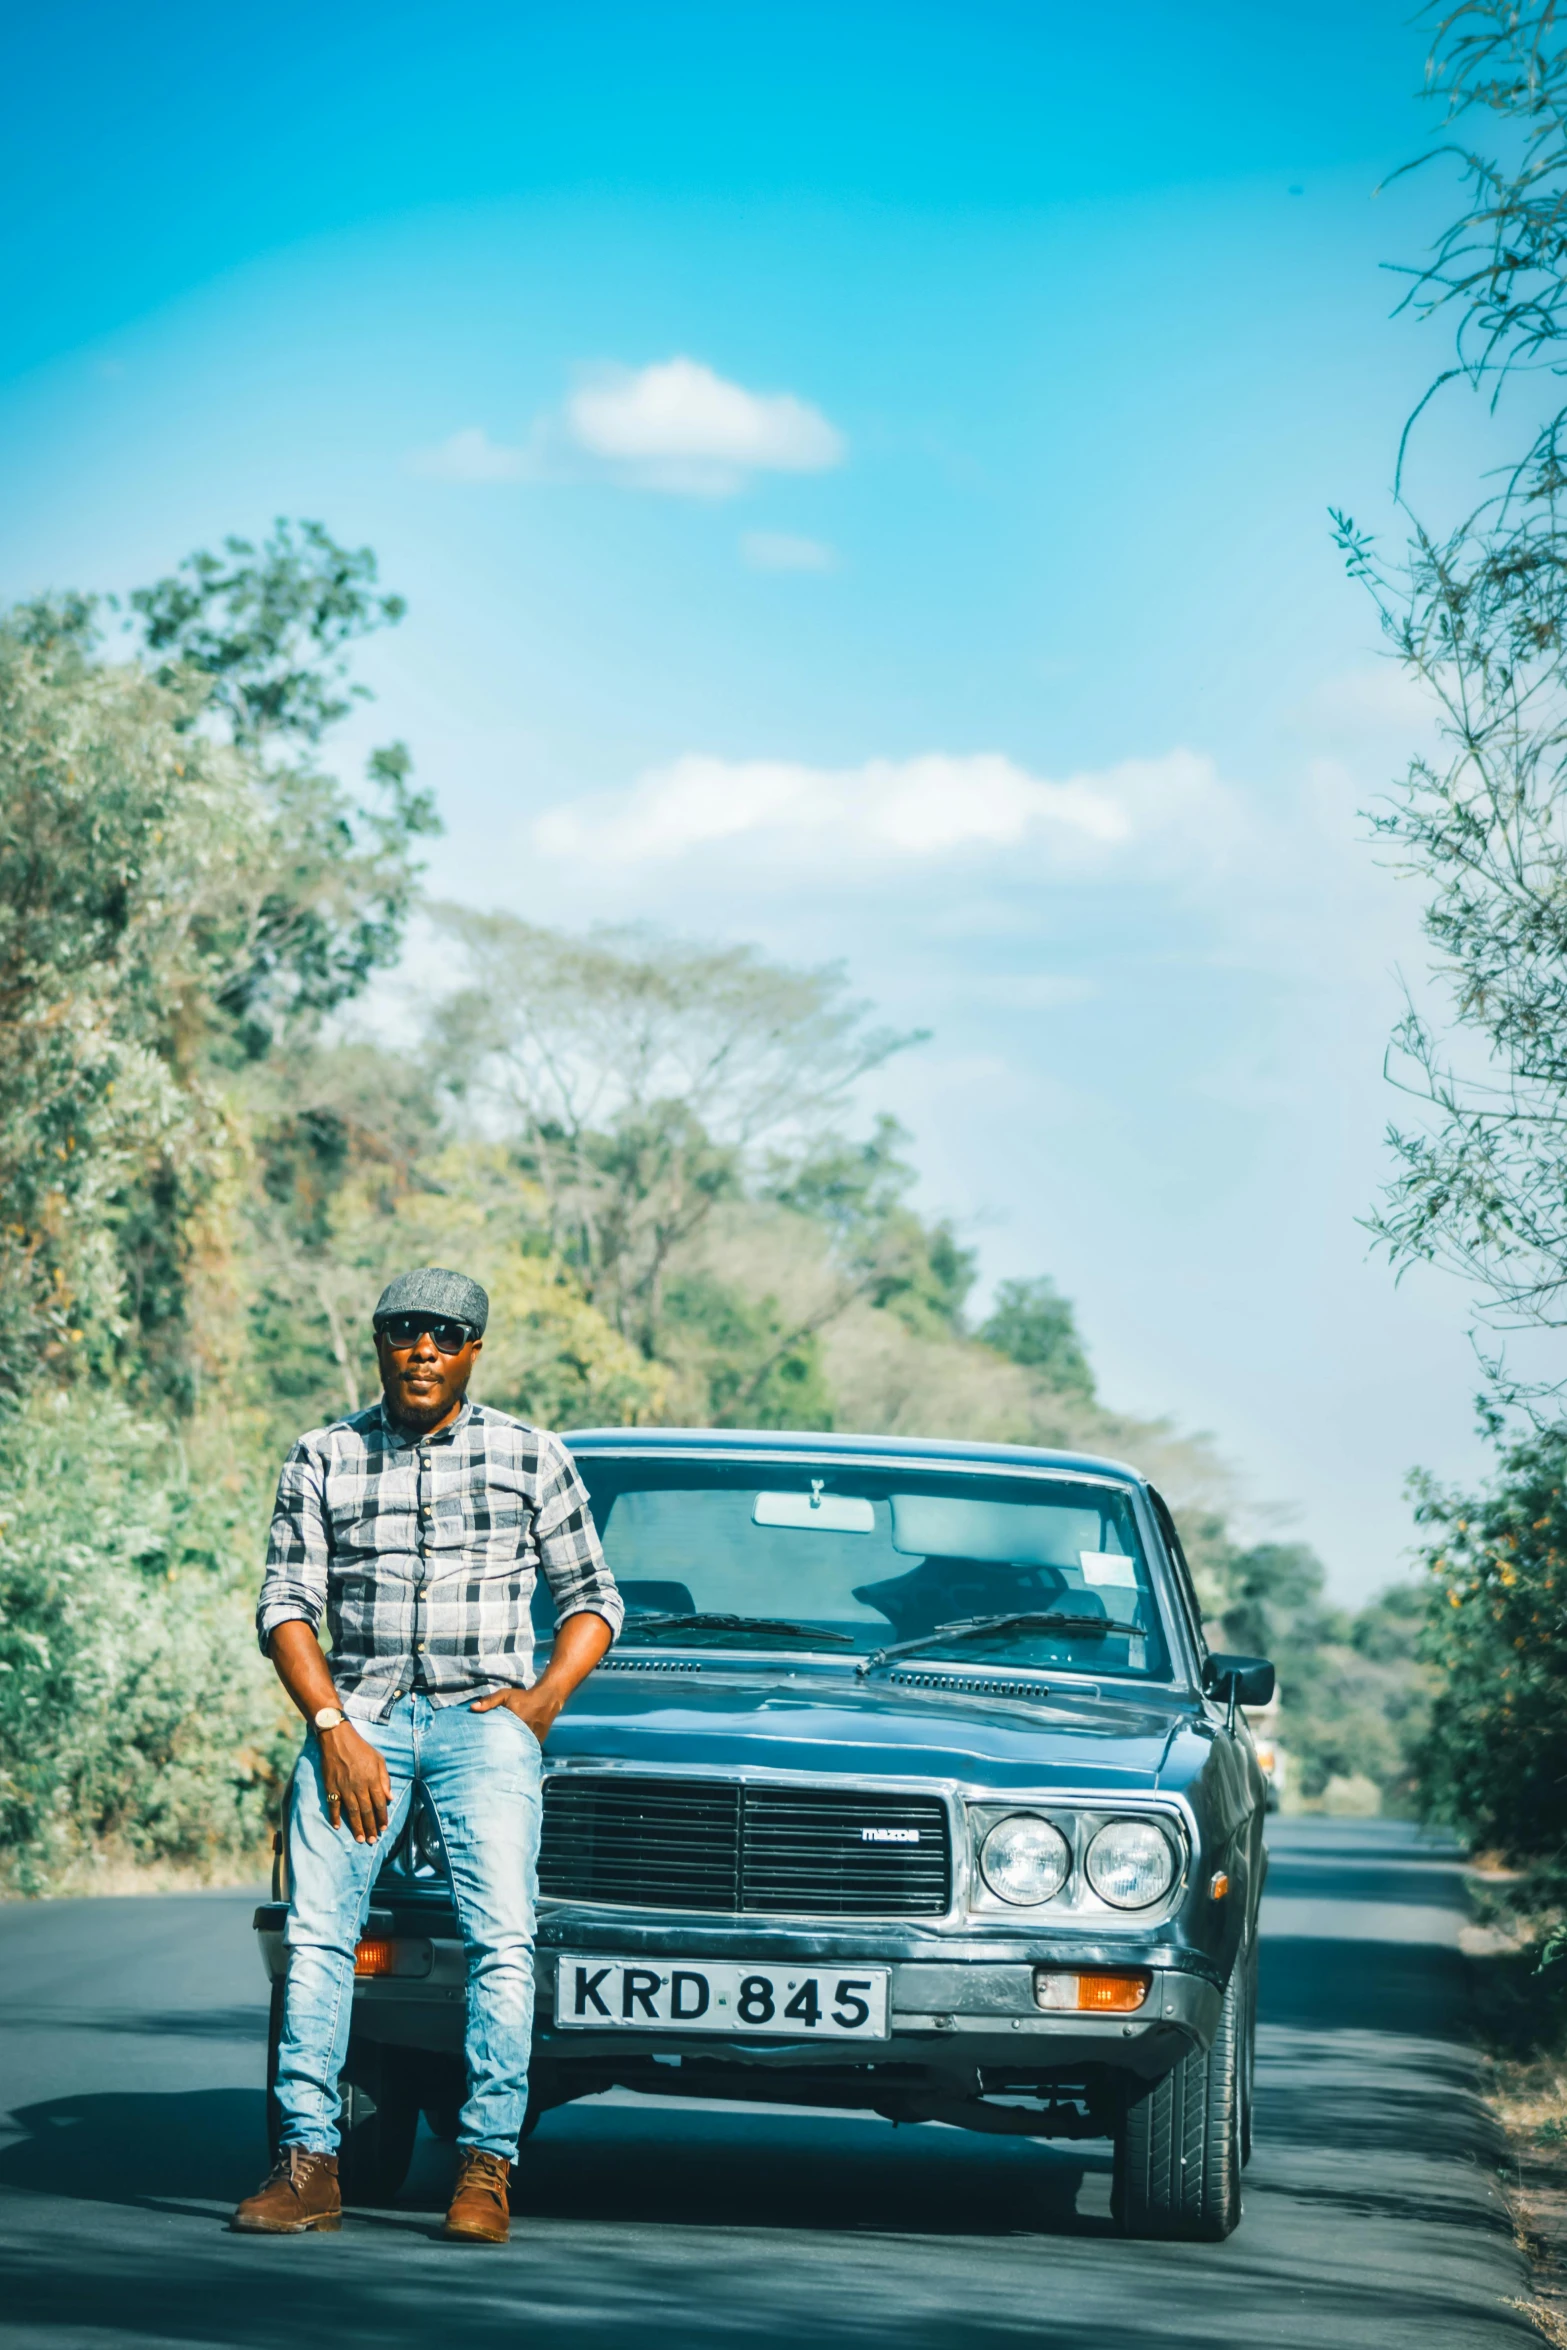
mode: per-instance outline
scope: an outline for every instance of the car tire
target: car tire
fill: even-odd
[[[1112,2214],[1119,2231],[1127,2237],[1195,2241],[1219,2241],[1231,2233],[1241,2217],[1241,2146],[1248,1970],[1243,1956],[1231,1972],[1214,2041],[1206,2053],[1195,2051],[1155,2083],[1128,2082],[1123,2092],[1115,2136]]]
[[[407,2177],[420,2117],[419,2084],[414,2053],[353,2035],[341,2079],[342,2105],[340,2121],[339,2174],[342,2197],[346,2204],[381,2206],[394,2202]]]
[[[1247,1954],[1244,2023],[1244,2060],[1242,2072],[1242,2104],[1240,2142],[1240,2155],[1243,2168],[1249,2164],[1253,2152],[1256,2061],[1257,2057],[1257,2022],[1259,1995],[1259,1963],[1257,1946],[1253,1942]]]

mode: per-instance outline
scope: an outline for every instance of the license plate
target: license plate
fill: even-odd
[[[640,1961],[566,1953],[557,1959],[555,2027],[725,2033],[795,2037],[876,2039],[888,2037],[888,1969],[831,1966],[824,1969],[682,1959]]]

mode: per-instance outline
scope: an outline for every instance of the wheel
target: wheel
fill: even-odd
[[[342,2106],[340,2124],[339,2173],[344,2203],[379,2205],[394,2202],[408,2173],[420,2115],[419,2085],[410,2052],[353,2035],[341,2077]]]
[[[1242,2104],[1240,2148],[1242,2166],[1249,2164],[1253,2149],[1258,1999],[1259,1995],[1259,1963],[1257,1947],[1254,1943],[1248,1954],[1244,2028],[1244,2061],[1242,2071]]]
[[[1206,2054],[1194,2052],[1155,2083],[1129,2082],[1124,2092],[1115,2135],[1112,2213],[1121,2234],[1132,2237],[1214,2242],[1228,2236],[1241,2218],[1241,2140],[1248,1971],[1243,1959],[1232,1970],[1213,2044]]]

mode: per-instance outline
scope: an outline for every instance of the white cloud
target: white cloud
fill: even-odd
[[[529,449],[494,443],[483,427],[473,426],[457,431],[436,447],[414,453],[409,460],[410,469],[423,476],[451,482],[477,484],[518,481],[529,477],[533,469]]]
[[[1055,780],[1032,775],[1002,753],[930,753],[904,760],[874,759],[854,768],[832,769],[779,761],[733,761],[692,753],[640,777],[629,791],[556,806],[536,821],[533,844],[542,855],[630,866],[661,864],[743,845],[782,865],[806,864],[825,881],[879,869],[1017,854],[1075,870],[1096,866],[1157,834],[1164,869],[1226,863],[1235,851],[1245,820],[1207,758],[1177,750],[1160,758]]]
[[[732,495],[755,471],[818,472],[840,465],[847,451],[844,437],[818,409],[789,392],[758,393],[723,378],[700,361],[680,356],[639,369],[606,368],[589,375],[567,399],[564,426],[573,445],[635,486],[693,495]]]
[[[789,392],[758,393],[721,377],[700,361],[678,356],[637,370],[611,365],[587,372],[560,410],[537,416],[520,446],[495,442],[482,425],[465,426],[437,446],[412,452],[408,467],[427,478],[470,484],[573,479],[595,474],[629,487],[711,498],[734,495],[758,472],[819,473],[844,462],[846,439],[818,409]],[[758,553],[746,557],[762,569],[828,569],[836,561],[832,550],[814,541],[757,533]]]
[[[742,536],[741,549],[744,562],[754,570],[822,573],[836,569],[838,560],[836,550],[829,544],[811,538],[771,532],[748,532]]]

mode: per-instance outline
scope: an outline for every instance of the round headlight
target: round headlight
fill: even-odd
[[[981,1874],[992,1892],[1013,1905],[1035,1905],[1049,1900],[1062,1888],[1070,1872],[1071,1854],[1065,1838],[1049,1821],[1033,1815],[1019,1814],[998,1822],[984,1839],[979,1856]]]
[[[1129,1820],[1111,1821],[1094,1836],[1086,1854],[1086,1870],[1090,1885],[1100,1898],[1117,1908],[1134,1909],[1149,1906],[1167,1892],[1175,1875],[1175,1860],[1168,1838],[1151,1821]]]

